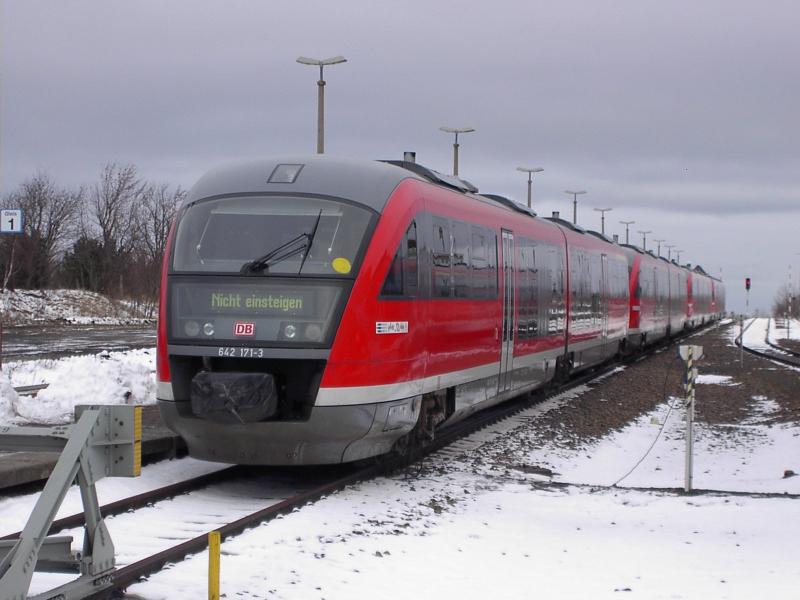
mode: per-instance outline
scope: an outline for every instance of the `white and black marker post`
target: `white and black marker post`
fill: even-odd
[[[743,337],[745,329],[744,324],[745,319],[745,315],[749,315],[749,296],[751,284],[751,278],[747,276],[745,280],[746,298],[746,309],[745,314],[741,315],[740,326],[740,367],[743,367],[743,353],[744,341]]]
[[[15,208],[0,210],[0,235],[6,234],[19,235],[23,233],[24,222],[22,209]],[[12,241],[10,259],[5,273],[0,273],[0,282],[2,282],[2,290],[5,291],[5,285],[10,277],[13,269],[15,243],[16,237]],[[0,369],[2,366],[2,315],[0,315]]]
[[[703,347],[695,345],[681,345],[679,348],[679,355],[687,364],[685,380],[686,402],[686,426],[685,477],[684,492],[690,492],[692,488],[693,448],[693,427],[695,396],[695,382],[697,375],[697,369],[694,365],[694,361],[703,357]]]

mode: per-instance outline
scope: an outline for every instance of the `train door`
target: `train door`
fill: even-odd
[[[502,320],[501,353],[498,393],[509,390],[512,384],[513,356],[514,332],[516,326],[514,322],[515,309],[514,278],[514,244],[513,235],[510,231],[502,230],[502,295],[503,309]]]

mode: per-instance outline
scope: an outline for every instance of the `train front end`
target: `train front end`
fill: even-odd
[[[398,183],[400,170],[384,165],[316,157],[307,159],[248,163],[212,172],[200,179],[179,211],[164,261],[158,331],[158,403],[166,424],[185,439],[191,455],[205,460],[242,464],[326,464],[347,461],[347,447],[368,435],[375,419],[375,405],[314,406],[337,329],[383,205]]]

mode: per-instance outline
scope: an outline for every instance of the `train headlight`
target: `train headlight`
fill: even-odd
[[[305,336],[308,340],[316,342],[321,340],[322,336],[322,329],[320,325],[316,323],[309,323],[305,328]]]
[[[296,337],[297,331],[296,327],[292,324],[289,324],[285,326],[284,331],[284,336],[288,339],[292,339]]]
[[[208,322],[203,325],[203,332],[205,335],[210,337],[213,336],[215,330],[214,325],[213,323],[209,322]]]
[[[196,321],[187,321],[184,326],[184,331],[187,337],[196,337],[200,332],[200,324]]]

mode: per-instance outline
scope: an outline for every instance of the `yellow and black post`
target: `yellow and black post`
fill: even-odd
[[[684,488],[685,492],[690,492],[692,488],[693,462],[693,428],[695,397],[695,383],[697,375],[697,369],[694,365],[694,361],[703,357],[703,350],[702,346],[690,345],[683,345],[679,347],[679,355],[686,362],[687,366],[685,379],[686,409],[686,427],[685,476],[685,481]]]

